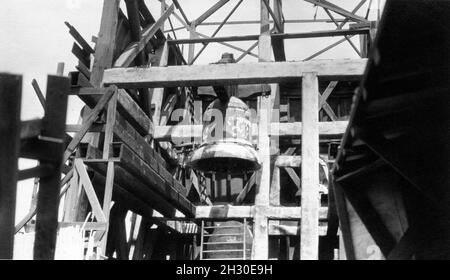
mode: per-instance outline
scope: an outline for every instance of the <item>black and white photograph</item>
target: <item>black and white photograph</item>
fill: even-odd
[[[286,265],[293,272],[300,261],[387,260],[450,260],[450,0],[2,0],[0,6],[0,260],[148,260],[151,269],[179,279],[253,276],[260,279],[277,279]]]

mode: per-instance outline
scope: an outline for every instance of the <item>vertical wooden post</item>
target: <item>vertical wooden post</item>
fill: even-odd
[[[194,57],[195,53],[195,44],[189,44],[188,55],[188,63],[190,66],[193,62]],[[190,26],[189,29],[190,35],[190,39],[194,39],[196,36],[196,25],[195,21],[193,21]]]
[[[268,129],[270,121],[271,101],[270,96],[260,96],[258,99],[259,124],[258,139],[259,154],[262,166],[259,172],[259,183],[256,187],[255,205],[254,222],[254,234],[252,250],[252,259],[259,260],[264,260],[268,259],[268,221],[266,216],[260,212],[258,206],[269,206],[270,182],[270,146],[268,133]],[[261,29],[258,46],[259,50],[259,61],[265,61],[270,60],[271,52],[270,24],[269,17],[269,13],[263,1],[260,1],[261,13]]]
[[[120,0],[104,0],[99,35],[95,49],[95,56],[90,81],[93,87],[102,87],[102,82],[104,70],[111,67],[113,62],[113,56],[116,43],[116,35]],[[82,194],[82,198],[79,203],[77,216],[83,220],[86,215],[87,198],[83,190]],[[100,133],[87,133],[85,139],[88,143],[97,148],[99,145]],[[86,106],[82,109],[86,111],[86,116],[90,116],[91,109]],[[94,157],[92,153],[87,156]],[[83,125],[85,121],[83,120]]]
[[[70,183],[70,187],[67,191],[65,196],[64,207],[64,212],[63,221],[66,222],[76,222],[76,215],[77,209],[76,209],[79,196],[80,191],[81,193],[81,187],[80,189],[78,178],[78,174],[75,168],[73,168],[73,174]]]
[[[36,231],[34,249],[34,259],[54,259],[58,221],[58,213],[61,173],[61,168],[64,149],[62,142],[65,137],[65,128],[68,93],[70,88],[70,82],[68,78],[56,76],[48,76],[45,115],[43,119],[43,126],[41,131],[41,135],[50,139],[60,140],[60,143],[49,141],[49,151],[55,149],[55,144],[58,150],[50,153],[55,153],[55,157],[51,160],[41,160],[40,164],[48,164],[54,166],[54,171],[50,176],[40,178],[40,186],[38,194],[36,224]]]
[[[150,89],[151,93],[151,106],[154,106],[154,109],[152,117],[153,122],[156,126],[160,124],[162,104],[164,96],[164,88],[152,88],[154,89]],[[169,50],[168,44],[166,41],[162,47],[162,50],[160,59],[159,66],[167,66],[168,62]]]
[[[20,113],[22,86],[22,77],[17,75],[4,74],[0,74],[0,259],[13,259],[14,232],[16,192],[18,160],[20,145]]]
[[[304,73],[302,83],[302,159],[301,170],[302,174],[301,179],[302,186],[301,199],[301,226],[300,249],[300,260],[318,260],[319,224],[319,209],[320,205],[318,189],[319,183],[319,141],[318,118],[318,79],[316,73]]]
[[[56,75],[59,76],[63,76],[64,74],[64,66],[65,66],[64,62],[59,62],[57,65],[57,71]]]
[[[116,87],[114,94],[108,104],[107,113],[107,118],[106,123],[104,144],[103,151],[103,160],[109,160],[111,155],[110,147],[113,141],[114,125],[115,127],[117,108],[117,98],[118,92]],[[106,176],[105,189],[103,201],[103,211],[105,215],[107,221],[109,221],[110,207],[112,196],[114,181],[114,161],[108,161],[107,166],[107,172]],[[108,223],[105,234],[103,236],[101,249],[104,255],[105,253],[108,233],[109,223]]]
[[[113,54],[115,45],[116,37],[116,33],[118,20],[118,16],[120,0],[104,0],[103,7],[102,15],[99,34],[95,50],[95,56],[90,82],[95,87],[100,87],[102,82],[104,70],[111,67],[113,62]]]

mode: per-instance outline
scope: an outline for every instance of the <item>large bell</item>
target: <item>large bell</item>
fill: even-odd
[[[260,168],[257,152],[252,145],[251,140],[252,135],[250,118],[251,114],[247,105],[240,99],[232,96],[225,103],[218,99],[214,100],[207,108],[204,115],[204,122],[202,138],[202,142],[199,148],[194,151],[189,160],[188,165],[195,169],[205,172],[218,172],[241,173],[247,171],[253,171]]]
[[[239,173],[256,170],[260,168],[257,153],[251,142],[252,137],[251,128],[251,113],[248,106],[241,100],[235,96],[238,89],[238,85],[230,85],[226,86],[214,86],[217,97],[206,109],[203,119],[203,127],[202,142],[199,148],[193,152],[188,162],[192,168],[205,172],[216,172]],[[217,63],[219,64],[235,62],[232,54],[225,53]]]

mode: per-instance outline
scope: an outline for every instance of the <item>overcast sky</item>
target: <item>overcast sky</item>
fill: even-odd
[[[43,110],[31,86],[31,80],[36,79],[45,93],[47,74],[55,74],[58,62],[65,62],[65,76],[70,71],[74,71],[77,62],[71,51],[73,40],[63,21],[67,21],[75,27],[87,41],[91,42],[92,35],[97,35],[100,23],[103,0],[2,0],[2,6],[0,10],[0,72],[9,72],[23,75],[22,119],[42,118]],[[301,60],[341,38],[287,40],[286,45],[287,60]],[[298,0],[283,0],[283,10],[285,19],[312,19],[315,15],[319,19],[327,18],[326,13],[309,3]],[[259,0],[245,0],[228,21],[241,20],[259,20]],[[195,19],[218,0],[179,0],[189,20]],[[217,61],[223,52],[232,52],[238,58],[239,52],[217,44],[210,44],[196,63],[202,64]],[[24,216],[28,210],[31,189],[29,181],[19,185],[19,195],[20,199],[16,213],[16,220]],[[255,34],[259,33],[259,26],[255,24],[242,26],[235,25],[225,26],[216,36]],[[316,30],[327,30],[336,29],[333,24],[315,24],[286,24],[285,32],[306,32]],[[317,58],[357,58],[356,53],[350,48],[348,43],[344,43]],[[82,103],[74,97],[70,97],[69,102],[67,123],[72,124],[76,123]],[[232,0],[207,21],[222,21],[239,0]],[[159,0],[145,0],[151,11],[157,19],[161,10]],[[348,10],[352,10],[360,0],[334,0],[333,2]],[[210,35],[217,26],[200,26],[197,31]],[[376,19],[377,0],[373,0],[369,19]],[[236,42],[235,45],[247,49],[254,42]],[[366,2],[357,14],[364,16],[370,1]],[[21,168],[32,166],[34,162],[21,160],[20,164]],[[188,36],[186,30],[177,31],[177,38],[184,38]],[[174,27],[182,26],[175,18],[171,17]],[[352,41],[359,47],[359,39],[356,35]],[[251,56],[243,62],[255,60]],[[341,17],[334,14],[337,19]],[[200,48],[197,44],[196,51]]]

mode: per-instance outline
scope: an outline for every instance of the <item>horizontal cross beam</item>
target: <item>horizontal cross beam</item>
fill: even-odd
[[[185,140],[189,140],[200,141],[202,137],[202,133],[203,125],[176,125],[174,126],[155,126],[153,137],[155,140],[162,141],[168,141],[179,142]],[[296,122],[292,123],[272,123],[269,132],[269,136],[292,137],[301,136],[302,126],[302,122]],[[319,135],[324,136],[336,136],[343,135],[348,123],[347,121],[338,121],[334,122],[319,122]],[[253,137],[257,137],[257,124],[253,124],[252,129]]]
[[[264,215],[270,220],[301,220],[301,207],[293,207],[271,206],[239,206],[219,205],[214,206],[196,206],[196,210],[195,219],[224,219],[247,218],[253,218],[256,211],[260,214]],[[323,220],[327,219],[328,210],[327,207],[320,207],[319,219]]]
[[[357,28],[359,29],[337,30],[330,30],[309,32],[295,33],[276,33],[270,34],[272,39],[293,39],[316,38],[322,37],[345,36],[361,34],[368,34],[370,30],[369,28]],[[193,38],[179,39],[169,40],[168,43],[173,44],[185,44],[204,43],[221,42],[244,41],[249,41],[258,40],[259,35],[255,35],[233,36],[221,37],[199,38]]]
[[[357,80],[362,75],[366,65],[367,59],[341,59],[337,60],[318,60],[302,62],[270,62],[248,63],[201,65],[179,66],[139,68],[115,68],[105,70],[103,81],[105,85],[115,84],[119,87],[126,88],[147,88],[189,86],[207,86],[239,84],[275,83],[296,81],[297,83],[305,72],[316,72],[321,79],[336,80]]]

